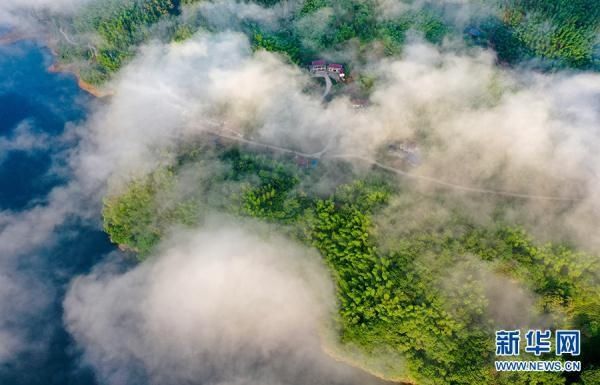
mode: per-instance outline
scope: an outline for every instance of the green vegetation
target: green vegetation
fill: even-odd
[[[446,36],[460,37],[462,32],[455,28],[438,5],[428,4],[418,8],[409,8],[394,18],[382,17],[374,0],[306,0],[298,10],[285,18],[276,30],[256,22],[243,21],[241,30],[248,35],[253,48],[281,53],[294,63],[302,65],[319,56],[321,52],[333,52],[359,46],[359,52],[392,55],[401,54],[409,30],[418,31],[432,44],[440,44]],[[182,8],[199,0],[99,0],[89,4],[72,19],[60,21],[58,55],[63,63],[78,63],[82,78],[93,84],[101,84],[107,80],[135,55],[138,46],[151,37],[178,42],[188,39],[201,27],[209,27],[212,22],[201,17],[185,21],[180,17]],[[544,59],[548,68],[565,67],[600,69],[600,9],[594,0],[565,0],[555,1],[533,0],[512,0],[498,3],[500,17],[490,16],[481,20],[472,20],[472,24],[480,28],[481,36],[468,38],[475,43],[493,48],[502,62],[515,63],[536,58]],[[276,5],[277,0],[258,1],[266,7]]]
[[[432,2],[417,8],[408,6],[404,12],[392,17],[380,14],[376,0],[305,0],[295,13],[282,17],[280,25],[276,28],[253,21],[244,20],[240,30],[248,35],[254,50],[262,49],[283,54],[293,63],[303,65],[325,52],[330,53],[358,47],[359,61],[363,54],[400,55],[409,30],[416,31],[432,44],[441,44],[445,37],[459,38],[464,34],[454,26],[442,7]],[[99,0],[89,4],[71,20],[57,20],[57,35],[60,39],[58,54],[63,63],[78,63],[82,78],[93,84],[102,84],[133,57],[139,45],[151,38],[180,42],[189,38],[202,26],[210,29],[211,21],[198,16],[185,21],[181,16],[182,7],[200,0]],[[497,1],[497,16],[492,13],[482,19],[473,19],[470,25],[477,26],[480,36],[467,36],[467,40],[479,45],[493,48],[502,62],[515,64],[525,60],[542,59],[542,68],[569,68],[600,69],[600,9],[594,0],[565,0],[555,1],[533,0]],[[266,7],[276,5],[277,0],[256,1]]]
[[[164,210],[157,198],[163,193],[171,188],[173,184],[173,174],[171,170],[161,169],[142,179],[133,181],[128,187],[127,191],[117,199],[106,198],[103,212],[104,220],[104,229],[109,234],[112,241],[121,245],[125,245],[142,256],[146,255],[160,239],[164,232],[167,217],[172,217],[173,210]]]
[[[563,0],[550,2],[537,0],[515,1],[505,12],[504,17],[505,22],[514,29],[517,36],[523,43],[537,54],[545,58],[560,60],[569,65],[580,67],[589,65],[592,60],[592,51],[597,35],[600,31],[600,8],[595,0]]]
[[[596,258],[562,245],[539,245],[521,228],[510,226],[500,220],[492,226],[475,225],[458,212],[436,227],[421,225],[391,238],[378,218],[391,200],[410,196],[410,190],[399,190],[383,175],[373,172],[368,179],[360,178],[338,186],[332,194],[324,196],[305,189],[318,179],[325,166],[310,170],[297,166],[292,159],[275,159],[236,148],[192,147],[193,151],[184,151],[176,166],[158,171],[129,185],[127,191],[106,199],[104,211],[105,228],[113,240],[139,252],[140,259],[146,256],[171,225],[195,225],[211,210],[273,223],[282,232],[318,249],[329,267],[336,282],[339,311],[338,324],[341,344],[357,347],[367,354],[387,351],[406,358],[406,367],[389,368],[389,375],[416,380],[420,384],[565,384],[565,377],[556,373],[495,373],[492,365],[494,351],[493,334],[499,323],[493,314],[495,304],[490,302],[488,280],[503,279],[536,295],[532,309],[522,309],[523,316],[543,317],[551,322],[553,328],[580,328],[583,334],[583,361],[586,368],[598,365],[597,342],[600,337],[600,299]],[[585,371],[580,380],[589,382],[598,373]]]
[[[61,42],[58,47],[58,55],[63,63],[78,63],[82,78],[93,84],[100,84],[106,81],[135,55],[138,46],[152,37],[168,41],[182,41],[190,37],[202,24],[209,25],[211,21],[200,18],[191,24],[180,19],[181,7],[198,1],[158,0],[100,0],[89,4],[71,20],[58,20],[57,36]],[[255,22],[245,22],[242,29],[248,36],[254,49],[262,49],[281,53],[297,64],[303,64],[318,56],[319,51],[342,49],[351,41],[357,40],[363,46],[379,41],[383,43],[385,55],[400,54],[407,30],[413,29],[421,32],[428,41],[438,44],[451,29],[444,21],[442,15],[433,8],[407,13],[395,20],[379,21],[375,1],[342,0],[336,1],[328,0],[312,1],[306,2],[291,22],[282,24],[286,27],[272,30]],[[308,31],[305,25],[318,10],[326,7],[335,10],[326,20],[324,28],[313,31]],[[265,6],[274,5],[277,1],[258,2]],[[96,35],[91,41],[86,40]]]
[[[557,327],[582,327],[575,321],[583,315],[590,317],[584,345],[591,349],[598,336],[598,294],[597,271],[594,257],[575,252],[563,246],[536,246],[523,230],[499,224],[495,229],[476,227],[456,218],[451,225],[457,233],[437,234],[423,229],[396,240],[392,252],[378,253],[376,238],[372,233],[371,215],[389,196],[388,190],[379,186],[359,184],[344,186],[329,200],[318,202],[312,229],[313,244],[319,249],[334,272],[338,285],[342,341],[358,345],[367,351],[376,351],[390,347],[407,357],[411,376],[424,384],[480,384],[484,383],[528,384],[532,377],[528,374],[497,375],[490,369],[494,348],[492,344],[493,323],[487,314],[488,307],[493,306],[485,294],[485,281],[468,277],[480,271],[484,262],[497,273],[516,279],[541,297],[536,310],[541,314],[561,315],[555,322]],[[440,286],[440,282],[448,278],[446,269],[465,263],[466,278],[447,286]],[[564,384],[564,379],[559,374],[538,374],[534,378],[544,384]],[[468,255],[476,255],[480,262],[469,260]]]
[[[500,4],[501,18],[488,20],[483,27],[487,32],[490,40],[498,52],[501,59],[511,62],[538,57],[549,61],[553,67],[567,67],[598,69],[598,57],[595,57],[594,50],[600,42],[597,37],[600,32],[600,8],[595,0],[558,0],[554,1],[534,0],[511,0]]]
[[[305,63],[318,56],[319,51],[343,50],[350,42],[356,42],[364,48],[373,43],[382,42],[384,47],[384,54],[389,55],[399,54],[408,30],[412,29],[421,33],[429,41],[438,45],[452,28],[445,22],[440,12],[432,8],[408,12],[393,20],[382,20],[378,18],[376,1],[370,0],[306,0],[297,17],[283,29],[275,31],[265,31],[255,24],[248,28],[255,49],[264,49],[284,54],[293,62],[299,64]],[[312,19],[317,17],[316,13],[327,8],[333,11],[322,20],[318,21]],[[306,26],[315,23],[324,23],[323,27],[306,29]]]
[[[64,63],[84,59],[89,63],[80,71],[83,79],[93,84],[99,84],[109,79],[112,74],[118,70],[134,56],[139,44],[145,41],[151,36],[156,36],[152,28],[160,21],[175,17],[179,12],[180,5],[191,1],[165,0],[103,0],[89,3],[73,20],[67,20],[64,27],[60,27],[61,34],[71,35],[75,37],[84,37],[96,34],[100,39],[100,44],[92,43],[86,44],[82,41],[67,41],[60,44],[59,49],[59,55]],[[186,31],[181,29],[186,27],[174,27],[175,32],[170,33],[166,38],[182,40],[186,35]]]
[[[216,155],[205,147],[200,147],[183,155],[176,166],[161,168],[147,176],[133,180],[127,187],[125,192],[108,196],[103,203],[104,230],[109,234],[112,241],[136,252],[139,258],[143,260],[169,228],[175,224],[191,226],[199,223],[206,211],[215,209],[228,212],[235,215],[246,215],[273,221],[289,223],[301,215],[307,203],[304,195],[296,191],[299,180],[290,167],[266,157],[240,153],[236,148]],[[194,165],[192,172],[185,172],[190,164]],[[194,187],[190,192],[182,187],[189,185]],[[200,174],[198,168],[205,170]]]
[[[162,16],[167,15],[174,10],[174,3],[170,0],[147,0],[142,2],[134,2],[130,5],[122,6],[113,14],[107,18],[100,21],[95,27],[103,39],[105,44],[99,51],[98,60],[98,64],[109,72],[119,69],[122,65],[131,55],[131,48],[138,44],[146,38],[146,28],[156,22]]]
[[[600,383],[600,369],[593,369],[595,370],[590,370],[583,373],[582,373],[581,377],[583,384],[584,385],[596,384]]]
[[[314,57],[314,52],[305,50],[307,49],[302,50],[300,40],[296,35],[286,30],[278,32],[273,32],[263,31],[259,26],[255,25],[252,28],[252,32],[251,36],[252,46],[253,50],[263,49],[267,51],[283,53],[293,62],[300,65]]]

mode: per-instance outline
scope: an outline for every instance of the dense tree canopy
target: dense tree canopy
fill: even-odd
[[[469,29],[477,31],[476,35],[463,33],[445,13],[444,8],[432,2],[419,7],[407,7],[406,11],[393,17],[381,14],[375,0],[306,0],[298,9],[287,15],[278,28],[247,21],[241,26],[241,31],[246,33],[254,49],[262,49],[283,54],[296,64],[302,65],[319,56],[319,52],[332,52],[345,49],[350,43],[357,44],[363,49],[380,46],[384,55],[400,55],[409,30],[415,31],[434,44],[440,44],[446,36],[495,49],[501,62],[512,63],[539,58],[543,68],[570,67],[594,69],[600,68],[599,48],[600,12],[594,0],[561,1],[523,0],[497,1],[496,11],[484,18],[474,14]],[[179,18],[182,8],[200,0],[103,0],[89,4],[69,23],[58,22],[57,35],[60,39],[59,56],[63,62],[89,62],[80,69],[83,79],[95,84],[103,83],[133,57],[138,46],[151,37],[167,40],[182,41],[192,36],[195,31],[210,25],[210,21],[199,17],[190,21]],[[102,41],[100,45],[64,40],[65,25],[75,25],[68,33],[77,36],[98,35]],[[277,5],[278,0],[257,2],[266,7]],[[307,25],[322,24],[324,20],[325,26],[307,29]]]
[[[583,334],[584,366],[591,368],[598,366],[597,343],[600,336],[600,296],[596,258],[563,245],[553,244],[539,245],[523,229],[500,222],[488,227],[473,224],[465,217],[455,216],[444,226],[446,230],[442,233],[425,226],[394,239],[393,246],[380,249],[380,234],[374,226],[373,220],[390,199],[409,192],[397,190],[385,177],[376,175],[338,186],[331,196],[322,196],[306,190],[303,181],[318,176],[320,170],[299,168],[291,159],[278,160],[239,149],[226,147],[215,152],[203,150],[182,156],[175,167],[159,170],[145,178],[132,182],[125,192],[107,198],[104,210],[105,228],[113,241],[123,244],[144,258],[169,227],[175,224],[192,225],[200,222],[206,210],[219,210],[233,215],[253,217],[277,225],[279,230],[319,250],[331,270],[337,286],[340,340],[343,345],[358,347],[367,354],[388,351],[404,359],[388,366],[387,376],[415,380],[421,384],[565,384],[565,377],[557,373],[496,373],[493,369],[493,337],[496,324],[489,311],[493,306],[486,292],[486,276],[477,276],[483,271],[513,280],[536,295],[537,300],[530,312],[552,320],[553,328],[580,328]],[[182,171],[199,167],[206,157],[223,166],[209,168],[214,171],[204,178],[203,189],[194,189],[191,195],[177,195],[178,185],[191,183]],[[596,372],[585,371],[581,381],[592,382]],[[449,272],[460,265],[463,276],[457,278]],[[223,197],[215,201],[211,196]]]

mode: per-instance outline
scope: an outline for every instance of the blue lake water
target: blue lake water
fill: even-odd
[[[90,97],[81,91],[72,77],[62,74],[53,74],[46,71],[51,59],[47,53],[31,42],[24,42],[0,48],[0,135],[9,139],[15,135],[15,130],[19,124],[26,124],[34,134],[43,132],[51,137],[57,137],[62,133],[67,122],[77,122],[85,117],[85,107],[90,101]],[[41,198],[54,186],[64,181],[48,171],[51,165],[52,157],[62,151],[59,141],[50,140],[47,144],[50,148],[46,150],[30,151],[10,151],[0,155],[0,209],[21,209],[34,198]]]
[[[0,211],[18,212],[44,202],[50,190],[68,181],[68,173],[55,171],[63,168],[65,151],[74,143],[65,144],[60,138],[66,127],[79,123],[86,117],[92,98],[80,89],[71,75],[48,73],[46,68],[52,63],[48,51],[31,42],[20,42],[7,46],[0,46],[0,143],[14,139],[20,125],[26,124],[32,136],[44,136],[42,144],[32,149],[8,149],[0,144]],[[52,299],[51,305],[30,319],[22,321],[32,342],[43,335],[43,341],[37,349],[28,349],[4,364],[0,363],[0,385],[38,384],[81,384],[92,385],[96,383],[93,372],[80,364],[81,356],[71,338],[62,325],[62,302],[67,285],[74,276],[87,272],[109,252],[114,249],[103,232],[96,226],[73,218],[56,230],[55,242],[32,255],[30,261],[26,256],[20,259],[20,269],[48,287]]]

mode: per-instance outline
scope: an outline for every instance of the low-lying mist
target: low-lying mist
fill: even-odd
[[[67,328],[84,347],[86,361],[96,368],[101,378],[111,384],[179,384],[188,383],[217,384],[269,384],[294,383],[303,384],[360,383],[361,375],[328,357],[321,351],[319,334],[334,310],[334,291],[327,272],[316,253],[275,235],[259,235],[242,225],[223,220],[213,220],[198,230],[178,232],[162,244],[159,251],[146,262],[126,272],[115,270],[113,257],[90,273],[74,280],[65,300],[65,320]]]
[[[423,179],[397,177],[397,185],[429,198],[426,202],[392,202],[376,221],[378,233],[397,238],[409,225],[434,227],[445,222],[454,209],[478,223],[488,223],[498,208],[496,197],[509,192],[523,195],[504,206],[504,217],[528,228],[545,240],[561,240],[591,252],[600,253],[600,203],[598,199],[600,156],[600,74],[581,72],[538,73],[526,68],[498,66],[493,51],[448,40],[437,47],[412,34],[400,57],[365,56],[353,75],[357,82],[361,74],[373,79],[366,108],[354,108],[350,97],[342,95],[323,102],[320,89],[304,68],[292,64],[281,55],[263,50],[254,51],[247,36],[237,31],[240,18],[277,26],[279,11],[232,1],[212,1],[186,9],[182,17],[222,15],[215,23],[225,32],[201,30],[183,42],[167,43],[151,39],[138,50],[136,57],[106,84],[114,94],[96,104],[86,123],[66,133],[80,139],[68,156],[70,182],[53,190],[45,201],[18,213],[0,212],[0,255],[10,261],[56,239],[55,229],[74,216],[98,225],[102,197],[123,191],[130,181],[176,161],[178,143],[193,140],[200,134],[223,128],[249,139],[307,153],[325,151],[320,161],[328,168],[328,157],[349,162],[352,173],[366,175],[393,141],[417,142],[422,157],[420,165],[403,171]],[[358,383],[364,378],[322,353],[319,331],[328,327],[336,308],[331,278],[314,250],[276,235],[264,235],[253,226],[230,218],[206,223],[196,230],[173,228],[170,236],[148,260],[125,272],[117,268],[118,251],[88,274],[74,278],[64,302],[66,327],[84,351],[85,363],[93,367],[105,384],[209,384]],[[438,285],[446,289],[476,269],[478,281],[487,282],[487,298],[503,305],[507,295],[498,295],[508,287],[518,300],[517,307],[528,307],[534,301],[531,294],[489,272],[489,266],[466,264],[453,267]],[[12,347],[25,342],[13,341],[13,319],[0,324],[0,363],[11,358]],[[12,293],[29,290],[29,282],[11,282],[0,294],[0,314],[13,305]],[[39,144],[23,126],[13,141],[0,140],[0,148]],[[14,23],[21,7],[1,5],[0,21]],[[75,2],[25,2],[18,6],[61,9]],[[521,325],[531,320],[510,318],[496,317],[499,324]],[[380,8],[403,12],[394,1],[380,1]],[[355,58],[358,53],[351,48],[335,54],[342,58]],[[17,301],[17,313],[27,315],[25,301]],[[335,185],[335,177],[319,183]],[[244,12],[231,16],[239,6]]]

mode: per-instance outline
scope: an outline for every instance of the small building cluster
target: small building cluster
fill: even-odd
[[[325,60],[317,60],[312,62],[310,66],[310,71],[313,72],[323,72],[327,70],[327,64]]]
[[[370,103],[368,99],[360,98],[350,98],[351,106],[356,109],[365,108],[369,106],[371,104]]]
[[[482,46],[486,46],[490,44],[489,40],[486,33],[479,28],[475,26],[469,26],[464,29],[464,35],[468,40],[477,45]]]
[[[412,166],[418,166],[421,162],[421,157],[420,150],[416,142],[412,141],[399,141],[388,145],[388,153],[392,156],[397,157],[402,159]]]
[[[319,162],[318,159],[314,158],[308,158],[303,156],[297,155],[296,154],[295,159],[295,160],[297,167],[302,168],[309,169],[307,168],[313,169],[317,167]]]
[[[337,77],[338,79],[343,81],[345,77],[345,73],[344,68],[342,64],[332,63],[328,63],[324,60],[317,60],[311,62],[310,69],[310,73],[324,72],[333,77]]]
[[[472,26],[465,28],[464,33],[473,38],[479,38],[483,36],[483,33],[479,28]]]

